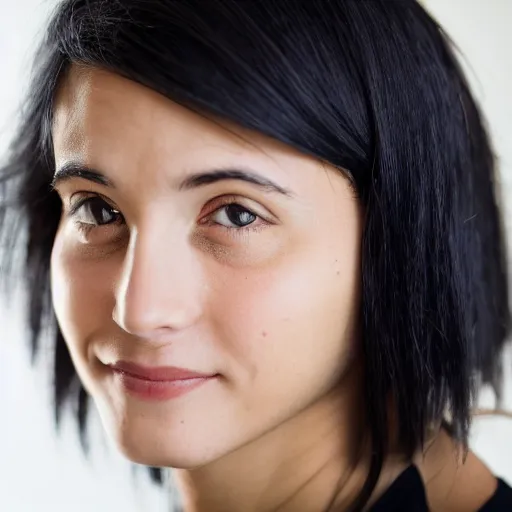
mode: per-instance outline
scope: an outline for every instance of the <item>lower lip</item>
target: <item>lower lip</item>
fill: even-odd
[[[168,381],[152,381],[139,378],[133,376],[122,372],[114,372],[115,376],[119,379],[122,386],[129,394],[141,399],[149,401],[164,401],[179,397],[197,388],[205,383],[214,379],[216,377],[196,378]]]

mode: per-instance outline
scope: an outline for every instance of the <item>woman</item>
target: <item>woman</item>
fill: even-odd
[[[107,431],[126,458],[153,468],[171,468],[185,511],[511,510],[512,491],[466,448],[473,402],[481,383],[491,383],[499,390],[500,358],[510,326],[505,249],[495,192],[492,151],[478,110],[442,30],[415,1],[276,0],[66,0],[59,4],[36,59],[37,66],[19,130],[3,173],[2,231],[5,244],[26,228],[26,275],[30,284],[30,324],[34,349],[48,324],[55,341],[55,401],[57,422],[65,401],[74,401],[83,436],[89,396],[93,398]]]

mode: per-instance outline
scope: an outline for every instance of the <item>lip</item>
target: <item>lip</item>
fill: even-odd
[[[186,369],[175,367],[146,367],[131,362],[119,361],[109,366],[124,389],[130,394],[145,400],[157,400],[155,401],[167,400],[181,396],[189,392],[207,382],[216,378],[217,374],[205,374]]]
[[[163,381],[168,382],[180,380],[212,377],[214,374],[205,374],[182,368],[176,367],[150,367],[139,365],[135,363],[122,361],[109,365],[114,371],[124,373],[140,379],[151,381]]]

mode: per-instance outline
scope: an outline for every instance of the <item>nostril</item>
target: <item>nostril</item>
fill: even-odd
[[[141,302],[128,304],[124,302],[117,303],[112,312],[112,319],[122,330],[132,335],[142,339],[149,339],[155,341],[164,340],[174,335],[177,331],[181,331],[195,324],[201,316],[201,310],[195,305],[188,306],[168,303],[161,302],[153,304],[145,304]]]

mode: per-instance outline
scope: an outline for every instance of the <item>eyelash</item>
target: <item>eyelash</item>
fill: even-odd
[[[246,234],[251,231],[257,231],[264,227],[260,224],[267,225],[270,223],[248,208],[238,203],[235,198],[225,197],[222,204],[211,213],[206,216],[206,220],[201,220],[199,225],[214,225],[219,228],[226,230],[231,236],[238,236]],[[96,201],[103,203],[103,209],[110,211],[113,216],[118,216],[117,220],[100,224],[87,223],[75,219],[74,222],[83,233],[88,234],[95,229],[103,227],[115,225],[125,221],[120,211],[111,206],[105,199],[98,195],[83,198],[77,201],[70,209],[68,216],[72,218],[85,206],[93,204]],[[230,207],[231,206],[237,206],[255,218],[254,221],[244,226],[234,227],[229,227],[217,222],[209,222],[209,219],[217,213]],[[257,220],[261,221],[256,226],[254,225]]]

